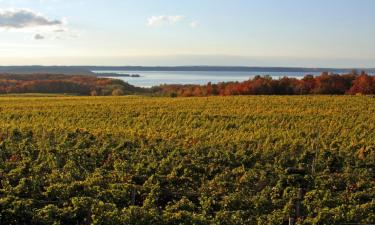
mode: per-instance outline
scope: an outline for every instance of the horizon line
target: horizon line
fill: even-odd
[[[93,64],[71,65],[65,64],[67,65],[56,65],[58,64],[51,65],[47,65],[37,64],[29,65],[22,64],[18,65],[0,65],[0,67],[111,67],[115,68],[128,67],[151,68],[184,68],[188,67],[195,68],[208,68],[212,67],[221,68],[271,68],[300,69],[340,69],[344,70],[357,69],[375,69],[375,65],[374,67],[324,67],[298,66],[258,66],[224,65],[180,65],[176,66],[170,65],[167,66],[163,65],[151,65],[147,66],[143,65],[97,65]]]

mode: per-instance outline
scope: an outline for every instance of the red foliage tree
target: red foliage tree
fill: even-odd
[[[349,94],[363,93],[364,94],[374,94],[375,78],[363,73],[359,76],[355,73],[353,73],[340,75],[336,74],[323,73],[319,76],[307,75],[301,80],[295,78],[285,77],[278,80],[274,80],[268,76],[263,77],[257,76],[252,79],[242,82],[223,82],[216,84],[209,83],[203,86],[197,85],[163,85],[156,88],[154,92],[163,94],[164,95],[173,95],[189,97],[194,96],[204,96],[219,95],[223,96],[234,95],[290,95],[313,94],[335,94],[339,95],[348,93]]]
[[[372,77],[366,74],[363,74],[359,76],[354,80],[353,85],[348,92],[350,94],[359,94],[357,93],[366,94],[375,94],[375,84],[374,77]]]

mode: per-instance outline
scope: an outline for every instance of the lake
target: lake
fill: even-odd
[[[221,82],[238,81],[243,81],[248,80],[253,77],[257,75],[270,75],[274,79],[278,79],[285,76],[297,78],[299,79],[304,77],[307,74],[304,72],[238,72],[216,71],[164,71],[166,72],[160,71],[105,71],[102,70],[98,71],[92,71],[95,73],[105,73],[128,74],[137,74],[142,77],[115,77],[107,76],[110,78],[120,79],[125,81],[132,85],[140,87],[150,87],[159,85],[164,84],[207,84],[208,82],[217,83]],[[317,75],[321,74],[320,73],[308,73],[310,74]]]

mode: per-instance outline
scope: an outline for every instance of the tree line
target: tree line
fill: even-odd
[[[69,93],[81,95],[103,96],[114,95],[121,95],[139,93],[143,93],[144,89],[135,87],[121,80],[104,78],[99,78],[95,76],[71,75],[34,74],[17,75],[13,74],[0,74],[0,94],[27,93]]]
[[[356,71],[349,74],[336,74],[324,72],[320,76],[307,75],[301,79],[286,77],[279,79],[274,79],[270,76],[256,76],[252,79],[242,82],[224,82],[216,84],[209,83],[205,85],[163,85],[153,88],[153,91],[160,94],[175,97],[180,96],[184,97],[203,96],[213,96],[250,95],[306,95],[313,94],[336,95],[351,94],[349,95],[362,94],[375,94],[375,77],[369,75],[365,72],[357,73]]]
[[[149,94],[159,96],[184,97],[245,95],[308,95],[312,94],[325,95],[363,94],[366,95],[375,94],[375,77],[369,75],[365,72],[358,73],[354,71],[351,73],[342,75],[325,72],[318,76],[308,75],[300,79],[289,77],[284,77],[280,79],[274,79],[270,76],[256,76],[252,79],[241,82],[223,82],[216,84],[210,82],[205,85],[162,85],[150,88],[139,88],[117,79],[101,78],[95,76],[69,75],[34,74],[28,75],[0,74],[0,94],[27,93],[67,93],[90,96],[98,96],[138,94]]]

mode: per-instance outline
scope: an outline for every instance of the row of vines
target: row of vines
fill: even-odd
[[[375,222],[375,99],[363,96],[254,96],[248,97],[172,98],[138,97],[0,97],[0,224],[260,224],[288,224],[289,217],[296,217],[296,224],[344,224],[355,223],[370,224]],[[296,216],[295,204],[302,189],[300,216]],[[298,174],[291,174],[287,172],[292,167],[306,172]]]

